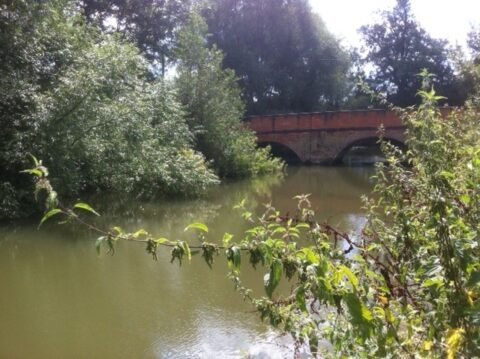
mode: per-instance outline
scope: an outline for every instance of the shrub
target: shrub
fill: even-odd
[[[51,171],[55,186],[64,195],[72,196],[86,190],[128,191],[142,196],[173,195],[197,195],[218,181],[201,154],[192,150],[192,136],[185,121],[185,113],[176,100],[174,91],[169,84],[159,81],[147,82],[148,66],[136,47],[114,35],[106,35],[93,26],[86,23],[70,1],[40,2],[25,0],[12,2],[0,8],[0,49],[3,61],[0,65],[0,118],[2,126],[0,137],[0,162],[2,170],[0,178],[4,188],[14,188],[15,198],[10,200],[23,208],[34,207],[21,193],[31,185],[19,172],[26,164],[26,153],[33,153],[42,158]],[[11,212],[10,206],[2,208],[2,217]]]

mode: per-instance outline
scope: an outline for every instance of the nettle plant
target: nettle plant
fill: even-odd
[[[477,109],[468,107],[453,111],[444,117],[435,104],[439,98],[433,90],[419,92],[424,102],[416,109],[403,110],[408,149],[403,152],[388,144],[382,144],[388,160],[388,165],[379,164],[376,175],[375,199],[365,199],[367,222],[359,234],[353,237],[316,220],[307,195],[297,196],[298,210],[294,216],[285,216],[269,205],[260,217],[249,211],[243,202],[237,206],[251,226],[237,242],[228,232],[218,241],[208,240],[208,226],[195,222],[185,229],[198,232],[198,245],[157,237],[141,229],[134,233],[126,233],[118,227],[102,229],[84,220],[82,212],[86,211],[98,215],[89,205],[79,202],[69,209],[60,205],[48,180],[46,169],[37,160],[34,168],[26,171],[36,177],[36,193],[42,190],[47,193],[46,212],[41,222],[60,214],[68,221],[77,221],[99,234],[96,244],[98,250],[104,247],[112,254],[118,241],[142,242],[155,260],[158,248],[170,248],[172,262],[190,260],[193,252],[200,252],[207,265],[212,266],[215,258],[223,252],[228,261],[228,274],[237,289],[258,311],[263,319],[279,330],[290,334],[295,342],[295,354],[302,347],[308,348],[312,356],[343,357],[424,357],[471,358],[480,356],[480,258],[479,237],[480,201],[480,123]],[[264,268],[265,295],[258,297],[242,284],[240,273],[244,265]],[[287,293],[279,289],[279,282],[289,280],[293,289]]]

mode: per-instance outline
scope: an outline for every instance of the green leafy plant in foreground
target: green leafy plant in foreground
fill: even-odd
[[[147,252],[155,258],[159,247],[169,247],[172,261],[187,262],[197,250],[210,267],[222,251],[228,260],[228,274],[238,291],[255,306],[264,321],[295,338],[295,349],[308,345],[312,357],[321,354],[331,357],[423,357],[472,358],[480,356],[480,256],[478,227],[480,216],[480,125],[477,109],[468,107],[453,112],[445,119],[436,107],[437,96],[433,90],[420,92],[424,103],[417,109],[403,111],[407,134],[408,150],[403,153],[387,144],[382,145],[390,164],[378,166],[376,190],[377,200],[365,200],[368,215],[366,225],[356,237],[350,236],[316,220],[307,196],[297,196],[298,210],[294,216],[283,216],[270,204],[260,217],[246,210],[244,202],[236,206],[251,225],[239,241],[226,232],[221,242],[208,240],[208,227],[199,223],[190,224],[185,230],[196,232],[200,241],[198,245],[155,236],[141,229],[134,233],[125,233],[121,228],[100,229],[86,222],[80,212],[96,212],[81,202],[67,209],[57,203],[55,193],[49,184],[46,170],[37,162],[35,168],[26,171],[37,177],[37,190],[47,191],[46,213],[41,222],[62,215],[69,221],[78,221],[98,233],[97,248],[113,253],[116,243],[121,240],[145,243]],[[245,265],[264,268],[265,295],[259,297],[242,284],[240,270]],[[279,291],[279,282],[290,280],[292,289],[288,292]]]

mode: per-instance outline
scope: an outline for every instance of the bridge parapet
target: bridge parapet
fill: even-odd
[[[249,124],[251,129],[258,133],[266,133],[292,131],[298,132],[302,131],[356,129],[377,129],[382,123],[385,128],[393,127],[397,128],[402,127],[402,123],[399,117],[395,112],[387,110],[360,110],[356,111],[333,111],[313,113],[285,114],[275,115],[253,116],[247,118],[246,120]]]
[[[332,111],[313,113],[283,114],[275,115],[252,116],[245,119],[251,129],[257,133],[259,144],[268,144],[285,147],[295,153],[301,162],[320,164],[331,164],[337,161],[349,146],[357,145],[363,142],[371,143],[378,135],[378,129],[382,124],[385,129],[385,137],[397,143],[403,143],[404,137],[404,127],[400,118],[394,111],[384,110],[359,110],[355,111]]]

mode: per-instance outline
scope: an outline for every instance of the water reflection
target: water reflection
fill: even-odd
[[[282,357],[291,355],[291,350],[277,344],[288,344],[288,338],[277,339],[277,334],[269,329],[235,291],[225,275],[226,261],[220,256],[211,270],[198,258],[180,268],[169,263],[169,252],[160,252],[158,262],[152,261],[138,244],[122,243],[114,256],[96,256],[91,234],[68,231],[53,226],[37,231],[36,225],[0,229],[0,357],[11,358],[132,358],[183,358],[242,357],[253,355],[260,357]],[[104,214],[99,220],[106,225],[120,225],[129,231],[141,227],[172,239],[185,238],[183,227],[195,220],[209,224],[211,238],[220,238],[226,230],[239,237],[247,226],[231,208],[244,197],[260,212],[262,203],[271,202],[283,212],[294,212],[296,204],[291,198],[300,193],[309,193],[320,218],[328,218],[331,223],[350,231],[358,229],[363,220],[359,195],[369,193],[372,185],[369,179],[372,168],[343,168],[301,167],[290,169],[286,178],[229,183],[213,190],[207,198],[190,201],[163,201],[159,203],[135,203],[104,197],[94,199],[95,204]],[[262,271],[244,267],[245,282],[257,292],[262,292]]]

